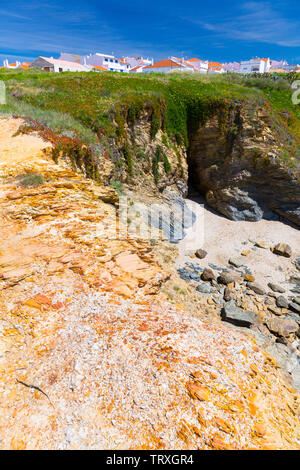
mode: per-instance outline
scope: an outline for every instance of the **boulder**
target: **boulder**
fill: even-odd
[[[227,286],[224,291],[224,299],[225,301],[229,301],[234,299],[236,295],[235,290]]]
[[[279,243],[273,247],[272,250],[274,254],[275,254],[289,258],[292,256],[292,252],[291,247],[287,244],[283,243]]]
[[[265,289],[257,283],[255,282],[247,282],[247,287],[248,287],[254,292],[259,295],[264,295],[265,293]]]
[[[222,319],[229,322],[239,326],[251,327],[249,326],[258,322],[258,318],[256,313],[252,311],[240,308],[235,305],[234,301],[230,301],[225,304],[222,313]]]
[[[228,273],[224,271],[218,276],[217,280],[218,282],[218,283],[222,284],[227,285],[235,281],[236,277],[232,273]]]
[[[238,268],[244,264],[244,261],[242,257],[234,257],[230,258],[228,262],[232,265]]]
[[[205,268],[202,273],[201,277],[203,281],[210,281],[216,278],[215,277],[215,276],[213,272],[210,268]]]
[[[211,291],[211,287],[207,284],[203,283],[199,285],[196,288],[197,291],[204,294],[209,294]]]
[[[285,297],[283,296],[278,296],[276,300],[276,305],[281,308],[287,308],[289,307],[289,303]]]
[[[263,212],[255,200],[248,196],[248,193],[236,187],[234,188],[226,188],[218,190],[211,190],[206,193],[206,199],[208,204],[216,210],[230,219],[236,221],[257,221],[261,220],[263,216]]]
[[[296,333],[299,328],[299,326],[295,321],[288,319],[275,318],[271,318],[266,321],[266,324],[270,331],[278,336],[283,337],[287,337],[294,333]]]
[[[202,249],[198,249],[197,251],[196,249],[195,256],[200,259],[203,259],[207,256],[207,252],[206,251]]]
[[[274,292],[284,293],[285,291],[285,289],[279,285],[274,283],[270,283],[272,282],[268,283],[268,285],[273,291]]]
[[[299,314],[300,314],[300,306],[299,304],[295,302],[292,302],[289,304],[289,308],[293,311]]]

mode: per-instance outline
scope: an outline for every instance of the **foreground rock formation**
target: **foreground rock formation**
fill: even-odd
[[[284,380],[277,362],[260,348],[253,339],[220,323],[210,324],[204,318],[191,316],[183,307],[172,305],[160,291],[160,286],[170,276],[156,262],[151,246],[146,240],[132,239],[128,235],[116,236],[121,229],[116,218],[117,197],[112,188],[98,185],[65,168],[55,164],[48,158],[44,141],[24,159],[15,161],[14,154],[23,152],[24,140],[19,136],[19,144],[9,149],[14,140],[15,121],[0,119],[0,128],[5,129],[0,136],[0,210],[1,214],[0,285],[0,446],[4,449],[239,449],[299,449],[299,396]],[[39,185],[23,187],[22,180],[24,174],[40,176]]]

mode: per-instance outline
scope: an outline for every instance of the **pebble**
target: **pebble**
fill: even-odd
[[[271,283],[268,283],[268,287],[269,287],[275,292],[284,293],[286,290],[284,288],[277,284],[273,283],[269,282]]]
[[[248,287],[254,292],[259,295],[264,295],[265,293],[265,289],[257,283],[255,282],[247,282],[247,287]]]
[[[278,296],[276,300],[276,305],[279,307],[284,308],[288,308],[289,306],[289,304],[286,298],[282,296]]]
[[[244,262],[244,261],[242,257],[233,257],[231,258],[230,258],[228,262],[232,265],[238,268],[242,266]]]

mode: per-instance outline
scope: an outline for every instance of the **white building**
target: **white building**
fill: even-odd
[[[134,57],[124,57],[119,61],[124,61],[129,64],[131,68],[132,68],[140,66],[146,66],[153,65],[154,61],[153,58]]]
[[[81,64],[89,66],[89,65],[94,66],[99,66],[107,68],[109,71],[124,72],[129,72],[130,68],[130,65],[122,62],[118,59],[112,55],[105,54],[99,53],[91,54],[85,56],[81,56]]]
[[[33,68],[39,68],[45,71],[50,72],[64,72],[68,71],[73,72],[84,72],[89,71],[92,69],[76,62],[71,62],[63,60],[51,58],[44,57],[40,56],[28,67]]]
[[[269,72],[269,71],[271,67],[271,63],[269,58],[264,59],[260,59],[258,58],[256,59],[252,59],[248,61],[241,61],[240,71],[239,69],[238,73],[246,74],[253,73],[264,73]]]
[[[21,68],[25,70],[27,70],[31,64],[27,62],[22,62],[17,61],[14,63],[9,63],[9,62],[6,58],[3,62],[3,67],[7,69],[16,69]]]
[[[191,65],[194,69],[195,72],[204,73],[205,75],[208,71],[208,61],[204,61],[197,58],[191,58],[193,59],[188,59],[183,62],[186,64]]]

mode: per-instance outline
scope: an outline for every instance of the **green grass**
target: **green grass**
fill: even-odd
[[[198,123],[203,123],[221,107],[230,107],[233,102],[238,101],[253,108],[268,105],[275,124],[278,128],[278,137],[285,139],[284,132],[289,132],[296,143],[292,152],[296,159],[299,158],[300,105],[293,105],[291,99],[292,92],[291,83],[296,77],[291,74],[279,76],[274,79],[270,75],[258,76],[243,76],[235,74],[219,75],[204,75],[187,73],[175,74],[118,74],[110,72],[98,73],[71,73],[53,74],[33,70],[29,71],[7,70],[1,69],[0,77],[7,85],[7,105],[1,106],[0,113],[26,117],[48,131],[54,141],[57,134],[67,137],[60,145],[60,150],[68,138],[68,148],[73,148],[81,142],[88,145],[92,154],[99,146],[109,154],[117,144],[123,155],[128,174],[134,174],[134,153],[126,141],[125,124],[132,126],[146,108],[151,118],[151,137],[154,138],[160,128],[164,131],[164,145],[188,145],[189,134]],[[159,158],[155,158],[153,166],[157,181],[157,166]],[[168,162],[164,157],[165,172],[170,171]],[[142,150],[138,149],[138,158],[141,158]]]

